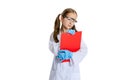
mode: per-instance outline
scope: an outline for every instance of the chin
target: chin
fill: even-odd
[[[71,29],[73,27],[68,27],[68,29]]]
[[[67,30],[68,30],[72,28],[67,28]]]

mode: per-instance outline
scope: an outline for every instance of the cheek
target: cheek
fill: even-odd
[[[62,25],[67,25],[68,23],[68,22],[64,20],[62,23],[64,24]]]

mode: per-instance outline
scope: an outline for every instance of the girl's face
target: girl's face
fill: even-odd
[[[75,22],[78,22],[76,21],[77,17],[76,13],[68,13],[63,19],[63,16],[61,20],[62,22],[62,26],[64,31],[65,31],[72,28],[74,26]]]

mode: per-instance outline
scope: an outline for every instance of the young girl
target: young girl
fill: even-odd
[[[49,43],[49,47],[50,51],[54,54],[54,57],[52,67],[50,74],[49,80],[80,80],[79,64],[83,59],[86,56],[87,52],[87,48],[84,42],[83,41],[82,39],[81,42],[81,46],[80,50],[79,50],[75,52],[71,52],[67,50],[60,50],[60,38],[61,34],[67,32],[74,35],[75,32],[77,32],[75,25],[77,17],[77,13],[74,9],[70,8],[66,8],[68,9],[65,9],[62,13],[58,15],[55,21],[54,28],[54,30],[50,37]],[[66,62],[62,62],[63,60],[67,60],[65,59],[70,59],[70,61]]]

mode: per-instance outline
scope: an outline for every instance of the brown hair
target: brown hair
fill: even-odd
[[[77,13],[74,9],[70,8],[66,8],[63,12],[57,16],[55,21],[54,26],[53,38],[56,43],[59,42],[59,41],[57,37],[58,33],[59,35],[60,29],[60,23],[59,16],[61,15],[64,19],[65,17],[68,13],[75,13],[77,16]],[[77,31],[75,27],[75,25],[71,28],[76,31]]]

